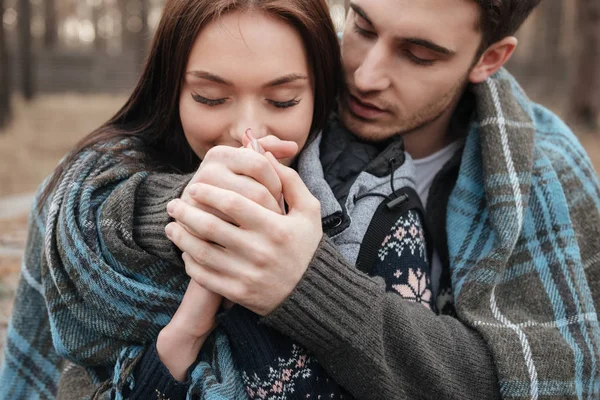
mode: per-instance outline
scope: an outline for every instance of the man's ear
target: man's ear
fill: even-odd
[[[479,59],[476,65],[472,69],[469,75],[469,81],[472,83],[480,83],[496,72],[509,60],[517,46],[518,42],[517,37],[509,36],[495,43],[486,49]]]

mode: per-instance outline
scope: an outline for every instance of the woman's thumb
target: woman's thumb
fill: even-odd
[[[271,152],[276,159],[280,159],[293,158],[298,151],[298,146],[296,142],[290,141],[282,140],[272,135],[271,135],[258,139],[258,141],[263,148],[264,148],[265,152]]]
[[[291,211],[295,209],[303,209],[312,204],[312,201],[316,199],[308,189],[295,170],[280,163],[276,159],[273,154],[267,152],[265,156],[270,161],[279,177],[282,185],[283,196]]]

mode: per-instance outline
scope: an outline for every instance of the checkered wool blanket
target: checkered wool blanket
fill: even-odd
[[[493,355],[504,399],[531,398],[598,398],[600,394],[600,337],[595,300],[600,298],[600,192],[596,175],[585,152],[567,127],[553,113],[529,101],[511,76],[504,70],[474,88],[477,111],[467,138],[458,180],[448,204],[447,228],[454,295],[458,319],[482,333]],[[132,239],[133,218],[127,210],[136,188],[152,174],[121,166],[110,153],[101,155],[91,150],[81,154],[63,178],[50,202],[31,215],[29,239],[0,375],[0,399],[31,398],[53,398],[61,372],[62,356],[96,368],[90,369],[97,382],[117,389],[135,384],[129,375],[141,345],[152,341],[178,305],[186,280],[182,270],[173,277],[174,260],[161,259],[140,249]],[[226,372],[230,366],[226,346],[222,346],[220,356],[214,360]],[[197,370],[197,377],[211,369]]]

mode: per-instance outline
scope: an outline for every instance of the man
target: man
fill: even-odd
[[[182,225],[169,225],[169,235],[180,248],[198,259],[187,271],[199,284],[265,317],[261,320],[303,345],[315,355],[335,381],[356,398],[386,399],[391,398],[593,398],[600,390],[597,372],[599,333],[594,299],[599,298],[598,269],[600,210],[598,183],[587,158],[566,127],[551,113],[528,102],[512,78],[501,69],[518,44],[512,36],[539,0],[356,0],[351,3],[342,46],[347,92],[340,98],[339,119],[350,132],[340,145],[335,139],[347,130],[333,126],[324,134],[321,159],[330,186],[345,186],[332,166],[349,163],[343,150],[370,146],[380,151],[365,162],[366,169],[386,152],[388,142],[401,135],[407,153],[415,159],[417,191],[426,206],[434,247],[432,278],[440,315],[385,291],[381,281],[364,274],[345,261],[326,234],[322,237],[320,208],[295,172],[279,165],[261,165],[253,173],[257,186],[267,186],[275,197],[279,189],[266,184],[278,178],[290,211],[285,217],[265,212],[255,203],[224,189],[235,187],[236,176],[222,182],[198,172],[181,198],[212,207],[235,219],[251,220],[253,229],[234,231],[228,223],[229,239],[240,245],[224,254],[218,245],[223,226],[213,220],[209,231],[180,204],[172,214]],[[147,194],[136,203],[139,209],[122,211],[124,216],[134,214],[139,225],[133,234],[163,227],[169,219],[165,212],[160,221],[149,223],[139,211],[145,208],[166,208],[165,196],[182,182],[153,184],[151,179],[139,186]],[[233,172],[240,158],[224,158],[223,168]],[[193,194],[194,183],[205,184],[207,196],[200,198]],[[332,237],[342,220],[324,228]],[[256,198],[249,188],[246,198]],[[166,247],[154,241],[154,249]]]
[[[436,316],[393,295],[387,295],[381,283],[346,265],[326,237],[319,243],[313,233],[318,215],[298,179],[289,169],[277,168],[291,213],[282,219],[256,218],[259,233],[241,255],[258,248],[261,260],[247,257],[233,273],[224,267],[219,248],[209,244],[219,240],[219,227],[211,224],[211,234],[180,207],[172,215],[206,240],[191,240],[181,227],[172,226],[171,237],[183,251],[204,256],[187,272],[201,285],[264,316],[263,321],[311,350],[337,382],[358,398],[587,398],[598,396],[600,382],[595,371],[599,356],[599,334],[594,299],[598,299],[598,259],[599,189],[589,161],[566,127],[547,110],[528,102],[512,78],[502,68],[518,45],[514,33],[539,1],[394,0],[352,1],[341,46],[347,90],[340,99],[339,117],[345,127],[363,141],[382,143],[399,135],[403,137],[406,151],[416,160],[417,189],[426,207],[434,239],[433,278],[440,310],[452,314],[448,280],[451,274],[457,317]],[[254,212],[255,207],[229,192],[215,190],[198,201],[237,219]],[[327,154],[321,154],[324,170],[328,169]],[[240,229],[239,243],[245,235]],[[455,152],[464,143],[464,151]]]

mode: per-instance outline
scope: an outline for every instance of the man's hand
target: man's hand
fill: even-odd
[[[181,199],[192,206],[206,207],[196,203],[189,194],[189,188],[196,183],[203,183],[233,191],[275,212],[280,209],[279,204],[282,189],[280,180],[272,164],[262,155],[257,153],[251,149],[225,146],[216,146],[207,152],[198,170],[182,194]],[[265,136],[258,141],[265,150],[270,152],[278,159],[285,159],[294,157],[298,150],[297,143],[290,141],[283,141],[274,136]],[[210,208],[204,209],[226,220],[225,216]]]
[[[266,154],[282,185],[282,190],[289,207],[288,215],[281,215],[276,203],[271,210],[234,191],[206,184],[194,184],[189,187],[188,193],[194,201],[203,206],[213,208],[235,223],[228,223],[212,214],[178,200],[169,203],[168,211],[178,222],[167,225],[166,232],[170,239],[192,258],[186,260],[186,271],[193,280],[210,291],[217,293],[263,316],[275,309],[293,290],[306,270],[322,237],[320,203],[309,191],[295,171],[278,163],[272,155]]]

